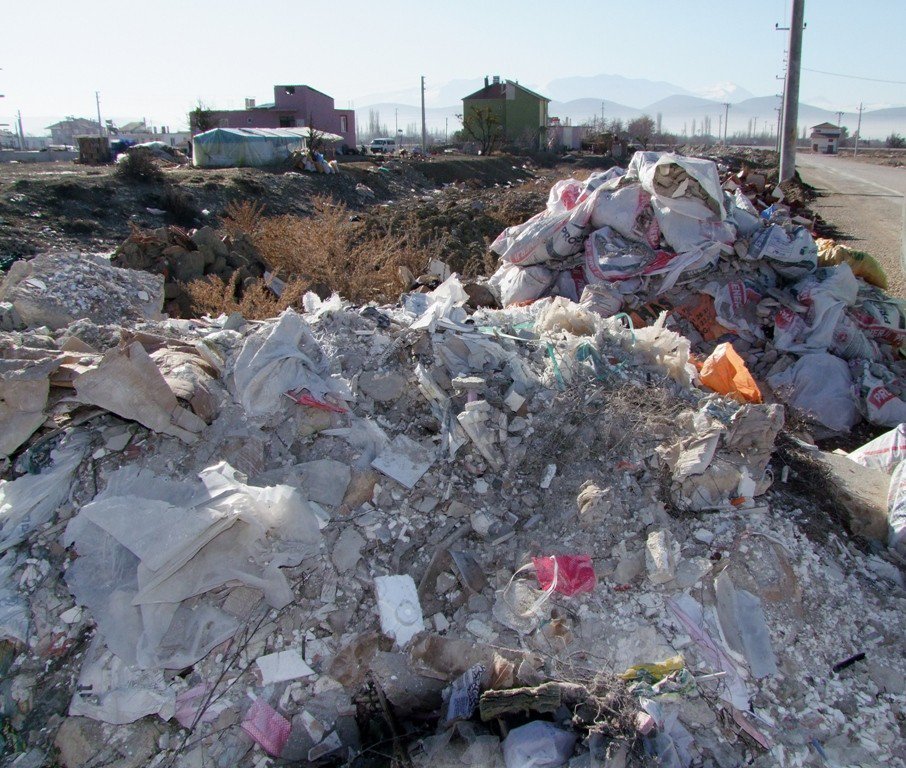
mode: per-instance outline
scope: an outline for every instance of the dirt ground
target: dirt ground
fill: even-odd
[[[458,185],[464,189],[505,188],[535,181],[536,173],[520,159],[463,157],[451,159],[360,160],[343,163],[340,175],[326,175],[259,169],[202,169],[190,167],[165,168],[163,182],[135,182],[119,178],[112,167],[87,167],[70,162],[0,165],[0,261],[26,256],[48,249],[74,249],[96,252],[110,252],[129,234],[131,224],[148,229],[173,224],[190,227],[216,222],[231,201],[251,200],[264,205],[266,214],[309,214],[312,195],[328,195],[355,211],[430,194],[445,186]]]

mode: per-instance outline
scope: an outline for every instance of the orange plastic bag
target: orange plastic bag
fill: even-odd
[[[718,345],[702,366],[700,373],[702,384],[712,390],[721,394],[728,395],[741,402],[762,403],[762,396],[758,386],[748,370],[743,360],[729,342]]]

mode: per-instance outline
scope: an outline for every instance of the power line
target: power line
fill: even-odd
[[[906,81],[887,80],[867,77],[857,76],[839,73],[836,73],[803,67],[801,69],[804,71],[839,77],[890,84],[906,85]]]

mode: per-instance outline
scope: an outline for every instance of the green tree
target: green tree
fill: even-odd
[[[217,127],[214,115],[214,111],[209,108],[199,101],[194,109],[189,112],[189,124],[191,133],[195,135]]]
[[[894,149],[900,149],[906,147],[906,139],[902,136],[894,132],[889,135],[886,140],[886,147]]]
[[[486,155],[494,151],[501,143],[503,139],[503,132],[500,119],[491,107],[482,107],[472,106],[466,115],[456,115],[463,122],[463,132],[469,139],[478,143],[482,154]]]

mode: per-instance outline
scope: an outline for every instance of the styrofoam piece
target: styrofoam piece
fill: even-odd
[[[306,663],[299,650],[295,649],[290,649],[260,657],[255,661],[262,675],[262,684],[267,685],[311,676],[315,674],[314,670]]]
[[[424,621],[415,583],[410,575],[393,575],[374,578],[382,632],[391,637],[402,647],[414,636],[425,629]]]
[[[399,433],[391,442],[371,463],[374,468],[411,490],[434,462],[434,457],[418,443]]]

